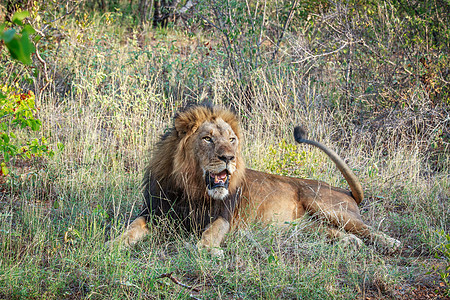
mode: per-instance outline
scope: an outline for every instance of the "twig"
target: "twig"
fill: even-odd
[[[295,9],[298,3],[298,0],[295,0],[293,5],[290,11],[287,19],[285,23],[279,39],[278,39],[276,47],[272,57],[272,60],[274,60],[278,52],[279,48],[279,46],[283,38],[284,34],[288,27],[293,15]]]
[[[222,29],[217,26],[217,25],[213,23],[208,19],[201,14],[200,14],[198,10],[195,10],[198,14],[199,17],[206,22],[211,26],[215,28],[220,31],[222,31]]]
[[[68,15],[72,14],[75,10],[84,0],[82,0],[76,4],[70,11],[66,11],[66,13],[59,17],[47,23],[41,30],[43,33],[46,30],[49,25],[67,16]]]
[[[39,93],[37,101],[37,103],[41,103],[41,101],[42,95],[45,89],[50,85],[50,81],[47,70],[47,64],[45,60],[40,56],[39,47],[39,42],[41,41],[37,41],[35,45],[35,55],[38,61],[42,64],[45,82],[44,86],[43,86],[39,89]],[[66,11],[66,13],[59,17],[49,22],[44,26],[40,29],[35,29],[36,33],[42,37],[43,38],[45,38],[47,29],[51,24],[73,13],[75,10],[84,0],[82,0],[76,4],[70,11]]]
[[[197,292],[201,291],[199,289],[182,283],[177,279],[173,276],[174,271],[169,273],[165,273],[155,278],[156,279],[164,278],[168,278],[173,282],[176,284],[193,291]]]
[[[256,62],[256,69],[258,66],[258,61],[261,56],[261,47],[263,39],[263,36],[264,26],[266,22],[266,16],[267,0],[265,0],[264,3],[263,15],[263,19],[261,25],[260,34],[257,43],[257,54],[256,58],[258,59]],[[255,20],[256,18],[256,9],[255,11]]]
[[[383,181],[383,183],[388,183],[386,182],[390,181],[395,178],[406,173],[406,169],[405,171],[400,172],[391,176]]]
[[[45,61],[45,59],[44,61],[40,55],[37,45],[36,46],[36,53],[35,51],[36,57],[43,66],[44,74],[46,83],[50,82],[49,81],[49,79],[47,71],[47,65]]]
[[[45,84],[40,89],[39,87],[39,92],[37,102],[40,106],[41,103],[42,95],[45,89],[50,85],[50,81],[48,76],[47,67],[46,61],[41,58],[43,57],[40,56],[38,44],[40,42],[37,42],[35,47],[36,51],[35,53],[38,60],[42,65],[43,67],[43,71],[45,79]]]
[[[224,22],[222,17],[223,13],[218,11],[217,6],[217,4],[214,0],[214,3],[212,3],[212,10],[217,21],[220,27],[219,29],[225,38],[226,42],[226,46],[225,48],[227,52],[228,60],[232,70],[234,71],[237,76],[238,76],[240,80],[242,76],[237,67],[236,64],[237,59],[235,57],[232,50],[233,50],[233,46],[229,36],[226,30],[223,29]],[[236,49],[235,49],[234,53],[237,53]],[[225,29],[229,29],[229,26],[228,28]]]
[[[301,63],[312,58],[315,58],[330,55],[340,51],[341,50],[346,47],[346,46],[350,44],[348,42],[344,42],[344,44],[340,47],[337,49],[333,51],[321,54],[315,55],[311,55],[298,61],[292,62],[293,63]]]

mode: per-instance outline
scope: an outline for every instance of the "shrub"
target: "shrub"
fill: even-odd
[[[447,296],[450,296],[450,234],[446,234],[442,231],[441,233],[440,231],[440,235],[444,236],[446,240],[442,243],[438,249],[444,257],[446,261],[446,266],[445,266],[444,270],[439,271],[441,278],[446,285],[447,288],[446,293]]]
[[[35,117],[37,110],[35,103],[35,94],[31,91],[24,93],[20,88],[4,83],[0,85],[0,154],[1,174],[6,175],[9,173],[8,165],[12,157],[18,156],[29,159],[46,154],[52,157],[53,151],[48,148],[47,141],[43,136],[41,139],[31,138],[29,131],[39,131],[41,126],[41,121]],[[23,20],[30,14],[26,11],[19,11],[14,14],[12,18],[12,23],[4,23],[0,24],[0,40],[4,42],[10,53],[11,57],[27,65],[32,64],[31,54],[35,52],[35,47],[29,36],[36,31],[29,25],[24,25]],[[24,139],[17,136],[21,134],[26,134]]]
[[[44,137],[40,138],[31,138],[28,132],[24,142],[16,136],[25,131],[39,131],[41,126],[41,121],[34,116],[37,111],[35,104],[35,97],[32,91],[25,93],[20,89],[3,84],[0,88],[0,151],[1,171],[3,175],[7,175],[9,172],[7,165],[13,157],[18,156],[29,159],[47,154],[52,157],[53,151],[47,147],[47,141]]]

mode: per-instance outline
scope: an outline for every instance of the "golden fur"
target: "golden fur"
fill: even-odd
[[[215,106],[192,106],[174,116],[174,126],[161,139],[154,151],[144,177],[144,188],[145,204],[142,213],[127,229],[120,239],[126,245],[133,245],[147,234],[148,228],[142,225],[148,221],[159,219],[155,216],[174,218],[190,230],[203,232],[198,247],[209,249],[213,254],[221,255],[222,251],[219,247],[226,233],[232,228],[238,228],[256,221],[267,223],[284,224],[300,218],[306,213],[317,216],[329,223],[328,235],[358,246],[362,244],[361,238],[368,242],[382,246],[384,250],[393,251],[400,247],[400,242],[380,232],[376,231],[362,221],[357,204],[362,201],[363,193],[360,183],[354,174],[336,153],[319,143],[304,139],[302,134],[296,129],[296,140],[319,147],[333,160],[348,182],[352,192],[337,188],[320,181],[287,177],[265,173],[245,168],[241,153],[242,138],[238,120],[235,114],[228,110]]]

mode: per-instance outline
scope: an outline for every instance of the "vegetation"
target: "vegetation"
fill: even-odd
[[[41,156],[45,153],[51,157],[53,153],[46,144],[46,140],[43,136],[41,140],[35,139],[27,141],[25,137],[24,145],[18,145],[15,141],[17,138],[17,134],[27,129],[34,131],[40,131],[41,121],[34,116],[36,112],[34,92],[23,93],[20,88],[16,88],[5,82],[0,85],[0,153],[2,153],[1,162],[1,175],[9,175],[9,170],[7,166],[11,159],[19,155],[29,159],[33,156]],[[29,35],[35,32],[31,26],[22,24],[23,19],[29,15],[27,11],[20,11],[15,13],[12,17],[13,24],[22,27],[18,34],[14,28],[7,28],[6,23],[0,24],[0,41],[4,42],[12,57],[27,65],[31,64],[31,55],[35,50],[33,43],[30,40]]]
[[[171,19],[154,27],[147,13],[156,7],[148,1],[105,0],[96,2],[10,1],[0,6],[1,42],[0,46],[1,130],[14,142],[16,152],[0,151],[1,161],[7,162],[10,172],[0,177],[0,297],[9,299],[30,298],[169,298],[209,298],[400,299],[444,296],[448,291],[450,212],[449,144],[450,20],[448,0],[327,1],[194,1],[190,10],[181,11],[189,1],[176,2],[179,6]],[[240,114],[244,131],[244,154],[248,167],[286,175],[318,179],[346,188],[344,179],[324,155],[308,146],[293,146],[292,125],[303,124],[311,137],[332,147],[345,158],[361,180],[367,196],[360,207],[364,221],[402,241],[404,245],[399,254],[387,256],[368,246],[353,252],[315,232],[304,230],[313,220],[302,220],[284,229],[256,225],[227,235],[224,260],[216,260],[194,248],[198,237],[166,228],[151,228],[150,238],[131,251],[105,250],[104,242],[121,233],[129,219],[138,213],[141,203],[140,180],[150,149],[170,125],[173,114],[186,103],[206,100],[232,108]],[[32,52],[30,63],[11,54],[8,42],[28,35],[35,44],[22,53],[25,58]],[[37,138],[39,151],[55,153],[49,156],[14,155]],[[27,115],[14,118],[14,105],[22,95],[28,102]],[[30,129],[7,126],[26,123]]]

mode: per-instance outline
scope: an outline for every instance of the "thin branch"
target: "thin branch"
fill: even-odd
[[[75,10],[84,0],[82,0],[76,4],[70,11],[66,11],[66,13],[59,17],[48,22],[47,23],[46,25],[39,29],[34,28],[34,25],[33,27],[38,34],[44,38],[46,35],[46,33],[45,33],[48,27],[53,23],[67,16],[72,14]],[[32,25],[30,21],[30,25]]]
[[[47,70],[47,64],[45,60],[40,56],[39,47],[39,40],[35,45],[35,55],[38,61],[42,64],[45,84],[40,88],[39,89],[37,103],[41,104],[42,95],[44,90],[50,85],[50,82]],[[40,30],[35,29],[35,30],[40,36],[45,37],[45,34]]]
[[[49,79],[47,71],[47,65],[45,61],[45,59],[44,61],[40,55],[37,44],[36,46],[36,57],[43,66],[44,74],[46,83],[50,82],[49,81]]]
[[[261,24],[260,33],[258,38],[256,42],[256,47],[257,51],[255,59],[255,68],[257,69],[258,67],[261,55],[261,47],[263,38],[264,26],[266,22],[266,5],[267,0],[264,0],[263,17]],[[255,8],[255,13],[254,18],[256,19],[258,5],[256,9]],[[249,6],[249,4],[246,5]],[[259,0],[258,3],[259,5]]]
[[[165,273],[155,278],[156,279],[164,278],[168,278],[173,282],[176,284],[193,291],[197,292],[201,291],[199,289],[182,283],[177,279],[173,276],[174,271],[170,273]]]
[[[232,70],[233,70],[240,80],[242,76],[240,72],[238,70],[236,64],[236,60],[233,53],[233,46],[229,36],[226,30],[223,29],[223,24],[222,13],[218,11],[216,2],[215,2],[213,3],[212,4],[212,10],[217,21],[220,26],[220,28],[216,26],[223,35],[226,41],[226,45],[225,48],[227,52],[228,60]],[[236,48],[235,51],[237,53]]]
[[[37,41],[35,45],[35,49],[36,49],[35,55],[38,61],[42,64],[45,82],[44,86],[42,86],[39,90],[38,101],[36,102],[41,103],[41,101],[42,95],[45,89],[50,85],[50,81],[47,70],[47,64],[45,60],[41,57],[39,50],[39,42],[41,41]],[[67,16],[72,14],[75,10],[84,0],[80,0],[70,11],[66,11],[66,13],[59,17],[47,23],[46,25],[39,29],[35,29],[36,33],[42,37],[43,38],[45,38],[47,29],[51,24]],[[31,26],[31,22],[29,22],[30,24]]]
[[[78,6],[83,2],[85,1],[83,0],[79,1],[70,11],[66,11],[66,13],[59,17],[47,23],[41,30],[41,32],[44,32],[50,24],[51,24],[73,13]]]
[[[301,63],[310,59],[319,57],[326,56],[336,53],[340,51],[348,45],[350,44],[348,42],[344,42],[344,44],[340,47],[337,49],[333,51],[316,55],[309,55],[309,56],[298,61],[297,61],[291,63]]]
[[[36,52],[35,53],[36,57],[38,60],[43,66],[45,78],[46,83],[50,82],[49,81],[47,70],[47,65],[40,55],[39,51],[39,47],[38,46],[39,42],[38,40],[35,44],[35,48]],[[36,33],[42,37],[43,38],[45,38],[46,34],[43,32],[48,25],[47,25],[40,29],[35,29]],[[31,26],[31,22],[27,22],[30,24]]]
[[[298,3],[298,0],[295,0],[293,5],[290,11],[287,19],[285,23],[279,39],[278,39],[276,47],[272,57],[272,60],[274,60],[278,52],[279,48],[279,46],[283,38],[284,34],[288,27],[294,13],[294,11]]]

